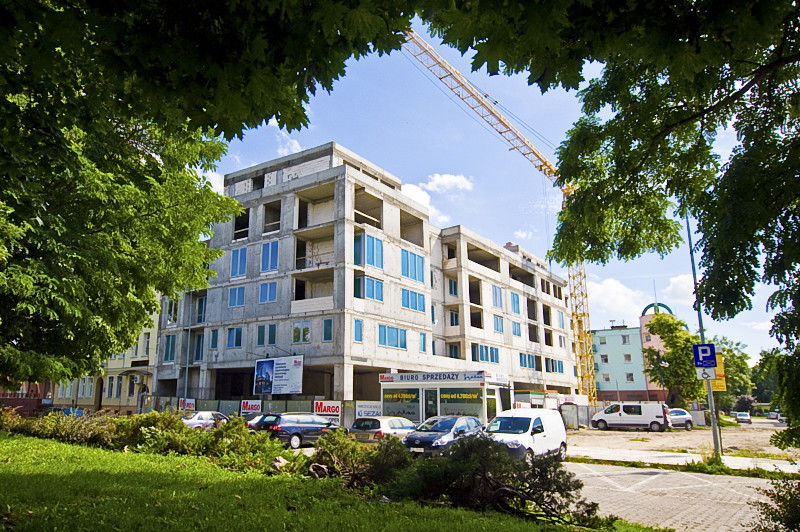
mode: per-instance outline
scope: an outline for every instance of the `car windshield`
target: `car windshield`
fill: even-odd
[[[417,430],[421,432],[440,432],[445,433],[450,431],[456,423],[457,418],[431,418],[420,425]]]
[[[356,430],[375,430],[380,429],[380,421],[375,419],[368,419],[357,419],[353,424],[352,428]]]
[[[196,414],[197,413],[187,413],[181,418],[184,420],[190,420],[194,418]]]
[[[674,409],[670,411],[670,414],[674,416],[679,416],[684,415],[687,413],[685,411],[678,409]]]
[[[741,413],[737,413],[737,417],[745,418],[750,416],[749,415],[749,414],[744,412],[739,412]]]
[[[487,428],[485,432],[492,433],[521,434],[526,433],[529,429],[531,419],[522,417],[496,417]]]

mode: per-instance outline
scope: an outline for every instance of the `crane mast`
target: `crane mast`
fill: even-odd
[[[528,160],[554,184],[558,176],[557,169],[528,139],[524,137],[498,109],[414,31],[408,31],[404,49],[413,56],[490,126],[515,150]],[[579,388],[582,394],[587,395],[593,405],[596,401],[596,384],[589,318],[585,263],[569,264],[570,307],[572,316],[571,324],[573,335],[573,344],[576,357]],[[565,198],[575,190],[568,185],[562,185],[560,188]]]

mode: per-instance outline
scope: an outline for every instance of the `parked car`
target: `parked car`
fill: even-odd
[[[693,426],[693,419],[690,413],[683,409],[678,408],[670,409],[670,420],[673,427],[684,427],[687,431],[692,430]]]
[[[364,443],[376,443],[382,438],[388,436],[393,436],[401,438],[414,431],[416,425],[411,421],[403,417],[385,416],[376,416],[372,417],[364,417],[356,419],[349,432],[351,438]]]
[[[750,414],[747,412],[737,412],[735,418],[737,422],[738,423],[742,424],[743,423],[752,424],[752,420]]]
[[[194,412],[187,412],[181,419],[184,424],[191,428],[210,430],[210,429],[228,421],[228,417],[219,412],[213,411],[196,411]]]
[[[557,455],[560,460],[566,459],[567,446],[566,441],[566,431],[563,419],[558,411],[554,410],[533,408],[507,410],[500,413],[490,422],[485,431],[491,438],[507,445],[509,453],[512,457],[531,459],[535,456]]]
[[[273,437],[288,445],[293,449],[297,449],[305,443],[313,443],[329,432],[341,428],[336,422],[329,419],[312,413],[295,412],[287,413],[264,413],[254,416],[247,424],[252,431],[269,431]]]
[[[785,414],[781,412],[782,413],[778,413],[777,421],[780,423],[785,423],[787,422],[787,418]]]
[[[482,433],[482,427],[479,420],[475,417],[469,416],[434,416],[421,423],[415,430],[403,438],[403,442],[410,452],[420,455],[428,455],[439,454],[445,450],[455,441],[460,438],[478,435]]]
[[[766,414],[766,418],[769,419],[778,419],[779,415],[780,414],[776,411],[771,411]]]
[[[602,411],[596,413],[591,420],[591,425],[601,430],[605,430],[609,428],[646,428],[653,432],[662,432],[671,426],[669,410],[666,404],[618,403],[614,403]]]

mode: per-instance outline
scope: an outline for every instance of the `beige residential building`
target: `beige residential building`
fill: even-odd
[[[277,395],[274,399],[380,400],[379,374],[396,372],[487,371],[504,377],[515,391],[548,391],[576,395],[577,386],[566,281],[550,273],[545,262],[513,244],[499,245],[461,226],[440,229],[431,225],[427,208],[401,193],[401,180],[333,142],[224,176],[225,195],[236,198],[246,211],[233,221],[216,226],[209,244],[225,252],[212,266],[216,273],[206,290],[186,294],[179,300],[163,299],[155,395],[220,400],[273,399],[272,394],[253,394],[256,360],[302,356],[302,389],[298,393]]]

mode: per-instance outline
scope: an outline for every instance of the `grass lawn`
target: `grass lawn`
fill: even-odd
[[[317,481],[306,478],[230,472],[199,458],[115,452],[9,434],[0,430],[0,530],[140,530],[155,531],[220,530],[231,531],[285,530],[306,531],[389,530],[522,531],[563,529],[555,527],[542,527],[497,513],[479,513],[448,508],[426,507],[411,503],[383,503],[367,500],[356,493],[342,489],[336,480]],[[620,523],[617,531],[644,531],[653,529]]]

